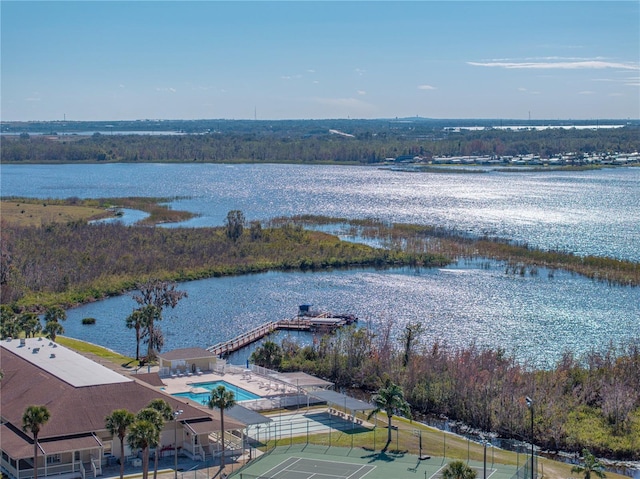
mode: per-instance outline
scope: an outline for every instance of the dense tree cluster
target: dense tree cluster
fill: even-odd
[[[428,158],[435,156],[494,155],[539,155],[544,158],[561,153],[602,153],[631,152],[640,150],[639,127],[635,125],[611,129],[560,129],[511,131],[498,129],[476,130],[446,130],[427,122],[407,123],[353,121],[349,123],[337,122],[349,135],[338,134],[329,123],[325,124],[289,127],[275,127],[260,121],[241,128],[227,127],[202,134],[168,135],[108,135],[97,133],[90,136],[60,136],[24,135],[3,137],[2,154],[4,162],[172,162],[231,162],[235,161],[270,162],[373,164],[401,156],[420,156]]]
[[[285,339],[281,345],[270,346],[270,357],[279,357],[279,368],[283,370],[302,370],[336,382],[338,387],[348,387],[374,392],[390,380],[400,386],[414,414],[442,414],[481,430],[497,432],[504,436],[527,440],[530,436],[529,412],[524,399],[530,395],[535,401],[535,441],[539,446],[553,450],[579,451],[587,446],[598,455],[638,460],[640,456],[640,340],[630,340],[628,344],[602,352],[590,352],[583,358],[577,358],[568,352],[551,370],[532,370],[499,350],[481,348],[472,344],[466,348],[454,349],[438,343],[416,347],[405,367],[406,343],[393,335],[394,326],[389,322],[366,329],[349,327],[304,347]],[[259,348],[254,355],[256,362],[264,357]]]

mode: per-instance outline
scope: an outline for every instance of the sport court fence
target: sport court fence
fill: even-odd
[[[303,452],[327,456],[328,460],[332,458],[347,457],[351,456],[358,457],[362,456],[363,448],[355,448],[320,445],[314,444],[296,444],[291,446],[281,446],[272,448],[267,452],[245,466],[252,468],[262,460],[273,455],[280,455],[285,456]],[[229,476],[229,479],[278,479],[281,477],[279,472],[272,474],[267,471],[259,474],[248,473],[244,471],[245,467],[239,469]],[[416,461],[414,457],[402,454],[396,455],[390,454],[393,458],[394,463],[403,464],[402,469],[408,469],[414,466]],[[292,473],[288,472],[288,478]]]
[[[256,452],[252,457],[275,448],[290,447],[301,444],[309,446],[358,448],[357,439],[360,433],[368,433],[368,444],[374,451],[382,449],[386,444],[388,431],[386,427],[386,421],[378,417],[366,419],[366,415],[358,412],[354,418],[333,408],[327,410],[301,410],[271,417],[271,423],[250,426],[247,430],[248,441],[247,445]],[[464,449],[467,453],[466,461],[477,459],[479,443],[469,438],[451,435],[445,432],[427,434],[417,429],[405,429],[393,428],[388,449],[403,450],[412,449],[416,453],[423,453],[444,458],[450,457],[451,448]],[[527,443],[514,443],[510,449],[516,454],[516,468],[523,471],[512,479],[531,479],[531,457]],[[488,465],[494,466],[496,448],[491,447],[486,450]],[[424,450],[418,450],[418,444],[424,444]],[[537,457],[534,462],[534,470],[537,470]]]
[[[532,463],[530,455],[522,467],[518,468],[518,469],[511,479],[534,479],[537,477],[538,465],[538,457],[534,455],[533,462],[533,476],[532,473]]]
[[[274,455],[289,455],[301,452],[305,452],[334,458],[351,456],[360,457],[365,449],[361,447],[343,447],[308,442],[306,443],[274,446],[265,448],[263,453],[233,473],[229,477],[235,479],[277,479],[279,475],[271,475],[267,472],[256,474],[245,472],[246,468],[252,468],[264,458]],[[509,479],[538,479],[538,456],[534,456],[533,465],[535,475],[531,474],[532,461],[530,455],[523,453],[518,453],[517,458],[516,472]],[[390,451],[389,455],[393,457],[393,462],[406,464],[408,470],[415,465],[415,456],[401,453],[396,454]],[[494,470],[498,467],[493,458],[487,458],[487,470]],[[442,466],[455,459],[442,457],[440,458]],[[482,478],[481,470],[477,477]],[[375,450],[367,451],[375,454]],[[471,460],[467,458],[467,464]],[[476,458],[475,463],[479,463]]]

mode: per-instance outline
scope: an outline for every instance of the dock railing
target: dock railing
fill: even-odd
[[[272,322],[265,323],[228,341],[221,342],[206,349],[219,357],[238,350],[245,346],[258,340],[269,334],[277,329],[277,322],[271,321]]]

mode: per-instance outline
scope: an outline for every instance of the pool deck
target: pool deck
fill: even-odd
[[[234,386],[236,386],[263,398],[279,397],[288,394],[296,394],[296,388],[257,374],[253,372],[234,373],[203,372],[199,375],[195,375],[179,377],[163,377],[162,380],[165,385],[163,392],[170,394],[189,392],[202,392],[197,386],[198,383],[205,383],[219,381],[224,381]]]

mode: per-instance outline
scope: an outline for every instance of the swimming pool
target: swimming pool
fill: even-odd
[[[200,392],[196,393],[192,392],[174,393],[173,396],[185,398],[202,404],[206,404],[210,397],[210,391],[211,391],[221,385],[225,387],[228,390],[234,393],[237,402],[251,400],[262,398],[261,397],[242,388],[222,380],[217,381],[200,383],[195,383],[191,385],[194,388],[202,388],[207,390],[209,392]]]

